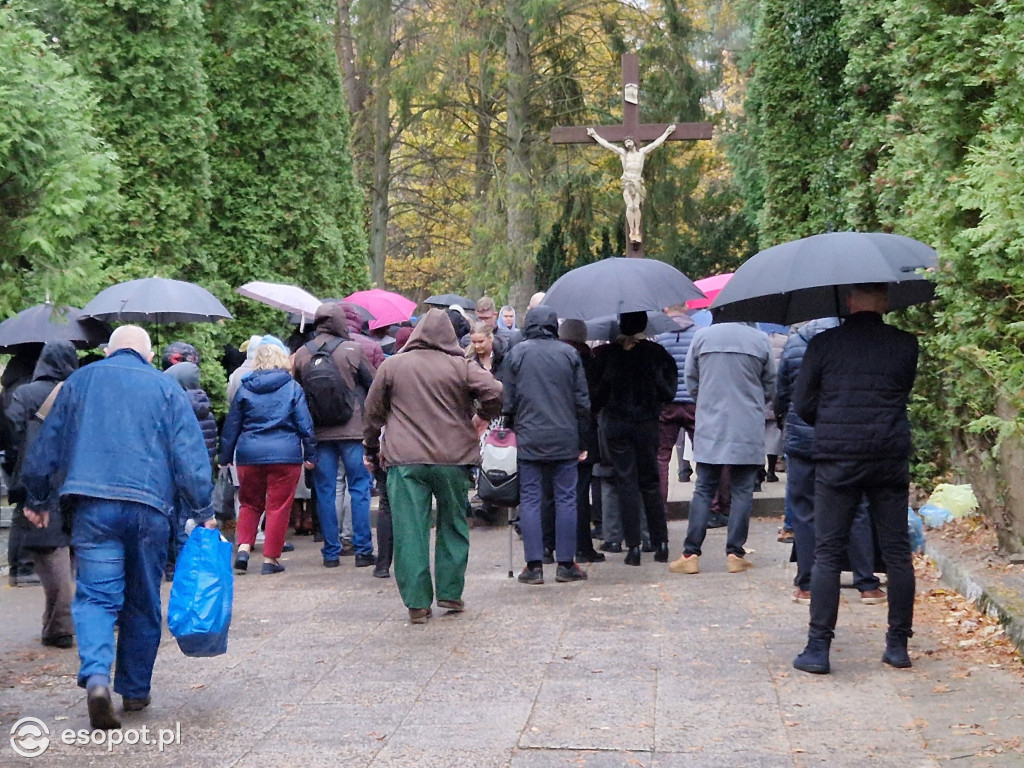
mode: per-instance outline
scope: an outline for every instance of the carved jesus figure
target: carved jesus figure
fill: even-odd
[[[621,148],[604,139],[591,127],[587,127],[587,135],[594,139],[601,146],[614,152],[620,156],[623,170],[621,178],[623,186],[623,197],[626,207],[626,218],[629,240],[634,243],[641,243],[641,207],[646,195],[642,172],[646,154],[658,147],[675,131],[677,125],[673,124],[668,126],[661,136],[640,149],[630,136],[625,139]]]

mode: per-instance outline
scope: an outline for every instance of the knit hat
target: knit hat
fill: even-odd
[[[269,344],[278,347],[287,354],[291,353],[285,344],[281,340],[274,336],[269,334],[261,337],[257,346],[261,346]]]
[[[624,312],[619,315],[619,325],[621,334],[627,336],[632,336],[641,333],[646,329],[648,320],[646,311]]]
[[[587,342],[587,327],[584,321],[577,319],[563,319],[559,327],[558,335],[560,340],[582,343]]]

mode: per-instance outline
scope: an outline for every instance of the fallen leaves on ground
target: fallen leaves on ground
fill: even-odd
[[[928,625],[931,630],[930,636],[939,647],[924,652],[937,658],[947,658],[959,660],[974,666],[982,664],[1009,669],[1024,681],[1024,659],[1007,636],[997,618],[982,613],[973,601],[944,586],[940,579],[939,571],[931,560],[922,555],[915,555],[915,564],[918,592],[915,608],[915,623]],[[970,676],[970,669],[960,669],[953,677],[965,678]]]

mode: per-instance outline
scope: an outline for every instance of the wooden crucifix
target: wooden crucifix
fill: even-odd
[[[554,127],[550,138],[554,144],[597,143],[619,155],[623,166],[623,196],[626,206],[627,256],[643,257],[641,209],[645,194],[642,170],[646,154],[667,141],[712,139],[712,124],[707,122],[673,124],[640,124],[639,119],[639,68],[637,54],[623,54],[622,60],[623,104],[623,123],[619,125],[591,127]],[[642,147],[638,145],[640,141],[650,142]],[[622,148],[610,142],[623,142]]]

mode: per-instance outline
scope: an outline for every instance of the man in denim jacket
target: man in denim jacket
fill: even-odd
[[[25,513],[31,523],[44,527],[50,514],[44,505],[52,487],[59,487],[59,496],[73,498],[72,544],[77,556],[76,594],[71,608],[80,655],[79,686],[86,688],[91,725],[99,730],[120,728],[109,691],[111,667],[115,660],[114,628],[117,623],[115,691],[122,695],[124,711],[138,711],[149,704],[152,672],[161,635],[161,584],[176,496],[198,522],[213,528],[211,467],[200,428],[182,387],[149,365],[153,355],[148,334],[136,325],[116,328],[106,349],[107,357],[70,375],[25,460],[22,475],[28,496]]]

